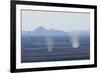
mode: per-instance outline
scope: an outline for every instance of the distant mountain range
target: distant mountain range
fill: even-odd
[[[52,29],[48,30],[42,27],[39,27],[33,31],[22,31],[22,36],[46,36],[44,35],[49,36],[67,36],[72,34],[70,32],[66,32],[58,30]],[[81,35],[89,35],[90,32],[88,31],[79,31],[78,34]]]

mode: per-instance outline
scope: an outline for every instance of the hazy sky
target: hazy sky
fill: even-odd
[[[22,31],[32,31],[39,27],[40,26],[41,26],[47,29],[53,29],[67,31],[74,31],[85,30],[89,30],[90,28],[90,14],[88,13],[82,13],[68,12],[57,12],[43,11],[34,11],[30,10],[32,11],[26,10],[22,10]]]

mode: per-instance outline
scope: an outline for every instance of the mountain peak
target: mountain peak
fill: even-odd
[[[35,32],[38,31],[40,32],[49,31],[43,27],[39,26],[41,27],[39,27],[34,30]]]
[[[46,28],[44,28],[41,26],[36,29],[40,29],[44,30]]]

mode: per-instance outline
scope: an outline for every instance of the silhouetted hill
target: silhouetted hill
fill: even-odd
[[[73,32],[66,32],[58,30],[52,29],[48,30],[42,27],[38,27],[38,28],[32,31],[22,31],[22,35],[25,36],[64,36],[73,35],[71,33]],[[76,31],[79,33],[77,34],[81,36],[82,34],[82,36],[85,35],[89,35],[90,32],[88,31]]]
[[[46,36],[44,35],[48,36],[52,36],[63,35],[67,35],[67,32],[56,30],[53,29],[49,30],[46,29],[42,27],[39,27],[33,31],[24,31],[23,30],[22,35],[27,36]]]

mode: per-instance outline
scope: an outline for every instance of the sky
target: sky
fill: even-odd
[[[58,12],[48,11],[44,11],[28,10],[22,10],[21,13],[22,17],[21,22],[22,27],[22,31],[33,31],[37,28],[40,27],[40,26],[45,28],[46,29],[51,30],[49,29],[61,30],[66,32],[73,31],[82,31],[86,30],[84,31],[90,30],[90,14],[88,13],[84,13],[76,12],[78,13],[74,12]]]

